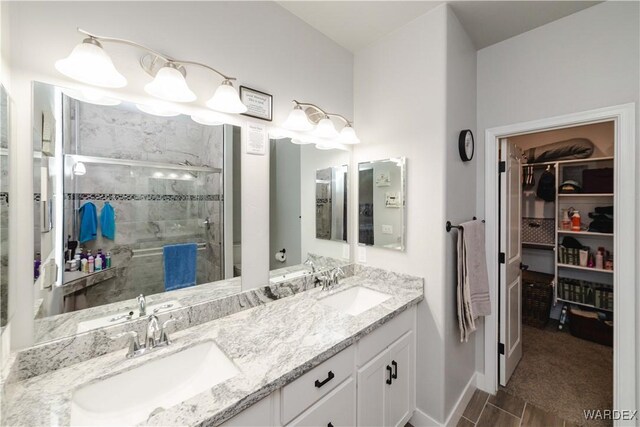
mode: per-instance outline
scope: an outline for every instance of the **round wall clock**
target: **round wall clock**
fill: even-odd
[[[473,157],[475,148],[475,144],[473,135],[471,130],[467,129],[460,132],[459,137],[459,153],[462,161],[470,161]]]

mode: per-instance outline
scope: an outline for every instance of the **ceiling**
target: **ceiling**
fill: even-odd
[[[376,41],[444,2],[438,1],[351,1],[278,1],[280,5],[348,50],[354,52]],[[597,4],[600,1],[449,1],[455,13],[478,49],[494,44]]]

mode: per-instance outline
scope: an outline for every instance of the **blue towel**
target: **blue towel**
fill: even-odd
[[[166,291],[188,287],[196,285],[197,243],[187,243],[183,244],[168,245],[163,247],[164,273],[164,282]]]
[[[98,223],[97,219],[96,208],[92,202],[88,202],[78,209],[81,216],[80,225],[79,242],[82,243],[96,239],[97,235],[97,227]]]
[[[101,211],[100,220],[100,224],[102,236],[108,239],[113,240],[115,239],[115,213],[113,207],[106,201]]]

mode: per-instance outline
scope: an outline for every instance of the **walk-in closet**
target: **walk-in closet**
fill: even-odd
[[[521,218],[522,289],[521,302],[523,356],[505,386],[506,391],[579,424],[584,418],[582,411],[586,408],[613,408],[613,301],[615,268],[614,239],[614,145],[615,131],[613,122],[603,122],[510,137],[509,141],[519,149],[522,169]]]

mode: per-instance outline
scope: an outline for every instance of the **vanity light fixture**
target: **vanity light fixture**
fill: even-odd
[[[242,102],[232,83],[236,78],[224,74],[208,65],[193,61],[176,59],[135,42],[119,38],[99,36],[78,28],[78,32],[88,36],[80,44],[76,46],[67,58],[57,61],[55,65],[56,69],[68,77],[91,85],[114,88],[124,87],[127,83],[126,78],[117,71],[110,58],[102,47],[102,43],[109,42],[128,45],[149,52],[140,59],[140,66],[153,77],[153,81],[145,85],[145,91],[151,95],[166,101],[179,102],[192,102],[197,98],[194,92],[189,89],[186,79],[186,71],[185,66],[189,65],[204,68],[211,71],[220,76],[223,80],[211,99],[206,103],[208,107],[220,112],[235,114],[247,112],[247,108]]]
[[[285,128],[294,131],[298,131],[303,132],[310,131],[314,129],[314,124],[310,122],[307,115],[300,104],[296,102],[296,104],[285,121],[281,126]]]
[[[55,68],[63,74],[75,80],[91,85],[112,88],[118,88],[126,86],[127,82],[126,78],[118,72],[109,56],[104,50],[98,38],[80,30],[79,31],[89,36],[74,48],[71,53],[67,58],[59,60],[55,63]]]
[[[329,113],[314,104],[299,102],[293,99],[294,107],[288,117],[282,125],[284,128],[300,132],[308,132],[311,142],[317,145],[321,145],[320,149],[329,149],[330,144],[324,142],[332,141],[342,144],[358,144],[360,141],[356,134],[351,122],[342,115],[333,113]],[[336,129],[332,118],[337,118],[344,122],[345,125],[339,134]],[[303,137],[298,139],[304,142],[308,139]],[[330,148],[337,148],[333,146]]]
[[[157,71],[153,81],[147,84],[144,88],[147,93],[161,99],[174,102],[190,102],[194,101],[198,98],[193,91],[191,91],[187,84],[184,73],[184,68],[180,68],[172,62],[167,62],[164,66]]]

